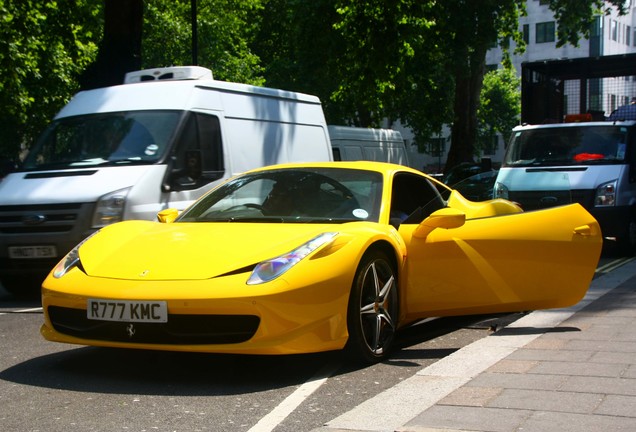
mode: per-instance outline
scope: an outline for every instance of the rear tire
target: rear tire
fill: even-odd
[[[349,337],[345,350],[352,360],[369,364],[379,362],[387,357],[395,340],[399,307],[396,272],[390,261],[384,253],[378,250],[371,250],[364,255],[357,269],[350,295],[347,318]]]

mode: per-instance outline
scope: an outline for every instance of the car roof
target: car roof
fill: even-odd
[[[427,175],[422,172],[404,165],[383,162],[369,161],[334,161],[332,162],[314,162],[286,163],[268,166],[251,170],[248,173],[279,169],[291,169],[314,168],[332,168],[355,169],[375,171],[387,174],[396,171],[406,171],[421,175]]]

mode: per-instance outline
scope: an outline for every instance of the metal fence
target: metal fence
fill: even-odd
[[[589,113],[596,120],[603,120],[619,107],[631,103],[636,97],[636,54],[620,55],[522,63],[522,108],[521,119],[523,123],[531,123],[562,122],[566,115]]]

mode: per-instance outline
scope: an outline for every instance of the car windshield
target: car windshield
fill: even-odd
[[[378,221],[380,211],[382,187],[382,176],[379,172],[351,169],[329,168],[295,168],[293,169],[279,169],[243,175],[227,182],[211,192],[185,211],[177,220],[183,222],[210,221],[239,222],[286,222],[309,223],[339,223],[353,221]]]
[[[605,126],[582,126],[558,127],[530,129],[515,132],[503,162],[503,166],[515,167],[524,166],[555,166],[624,163],[627,143],[627,127],[609,125]]]
[[[26,157],[21,168],[27,170],[57,169],[124,164],[147,164],[157,162],[163,155],[177,127],[181,115],[180,111],[133,111],[108,113],[62,118],[54,121],[42,135]]]

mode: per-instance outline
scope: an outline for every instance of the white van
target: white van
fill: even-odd
[[[333,154],[334,160],[343,160],[348,161],[363,160],[378,161],[394,163],[409,166],[408,156],[404,140],[400,132],[389,129],[377,129],[354,127],[329,125],[328,128]]]
[[[5,177],[0,183],[0,280],[5,289],[15,293],[37,286],[59,259],[90,233],[103,226],[126,219],[154,219],[160,210],[171,207],[183,209],[209,189],[230,176],[254,168],[282,162],[325,161],[332,160],[329,138],[321,103],[317,97],[292,92],[213,80],[211,71],[198,67],[177,67],[146,70],[128,74],[123,85],[80,92],[61,110],[31,149],[18,170]]]
[[[625,253],[632,254],[636,248],[636,121],[601,121],[520,126],[515,128],[494,187],[494,196],[509,199],[519,203],[526,211],[577,202],[586,208],[599,222],[604,238],[619,246]]]

